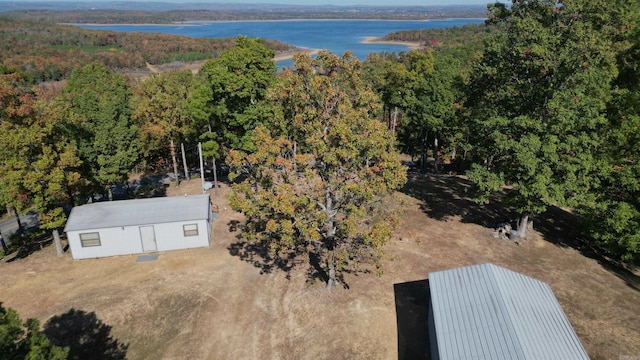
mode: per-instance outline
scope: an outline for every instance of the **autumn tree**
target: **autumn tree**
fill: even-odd
[[[197,90],[199,79],[189,70],[167,72],[155,75],[143,81],[135,88],[134,111],[134,118],[141,130],[141,142],[144,156],[148,157],[169,152],[171,156],[176,182],[178,179],[178,164],[176,156],[176,144],[186,141],[193,143],[199,134],[194,119],[194,107],[191,103],[192,94]]]
[[[263,126],[256,128],[254,139],[256,152],[250,154],[232,151],[228,162],[236,169],[229,178],[234,179],[242,173],[245,178],[232,186],[233,191],[230,197],[232,207],[246,215],[247,219],[243,234],[247,241],[259,243],[284,262],[306,256],[319,259],[327,275],[327,287],[336,286],[336,273],[353,269],[361,262],[372,264],[379,270],[383,247],[391,235],[396,220],[391,211],[380,203],[381,197],[402,186],[406,180],[405,168],[401,165],[393,137],[379,118],[379,101],[371,89],[360,79],[361,63],[348,52],[342,58],[322,50],[314,60],[302,53],[294,58],[295,70],[286,70],[274,93],[279,109],[276,124],[269,129]]]
[[[27,164],[24,158],[16,151],[19,144],[25,140],[16,132],[16,128],[20,128],[22,123],[30,121],[33,111],[32,105],[34,94],[26,85],[21,75],[15,72],[8,72],[0,76],[0,179],[0,200],[8,209],[12,208],[16,210],[16,215],[31,203],[27,195],[28,190],[25,188],[23,180],[27,170]]]
[[[80,173],[81,162],[75,142],[70,137],[63,117],[64,111],[62,105],[40,91],[25,87],[18,74],[2,75],[0,82],[5,94],[2,100],[3,112],[0,124],[0,141],[2,145],[0,153],[0,174],[4,180],[0,187],[2,195],[15,197],[14,203],[35,205],[40,222],[40,228],[52,229],[56,238],[58,228],[65,224],[66,218],[63,207],[74,205],[74,199],[84,182]]]
[[[79,149],[79,155],[83,163],[83,176],[92,183],[92,187],[89,192],[98,191],[102,192],[107,191],[111,199],[111,186],[127,180],[129,171],[133,168],[139,157],[137,136],[138,128],[133,124],[131,116],[131,89],[123,75],[111,73],[106,67],[97,63],[93,63],[84,67],[75,69],[68,81],[67,85],[63,90],[64,101],[68,103],[67,120]]]
[[[30,138],[31,142],[21,146],[25,149],[30,149],[31,156],[29,157],[27,171],[23,180],[37,211],[41,229],[51,229],[57,247],[58,253],[62,254],[58,230],[66,223],[67,218],[64,209],[74,206],[76,197],[88,183],[81,175],[82,161],[75,141],[69,132],[64,117],[66,103],[61,102],[57,99],[48,97],[39,93],[38,100],[35,105],[36,115],[33,122],[25,130],[37,136],[37,140]]]
[[[253,140],[253,131],[260,124],[268,124],[273,116],[273,111],[267,99],[268,90],[275,83],[277,66],[273,58],[275,54],[274,50],[267,49],[261,40],[241,36],[236,39],[235,47],[223,52],[220,57],[207,61],[201,69],[201,73],[208,82],[212,91],[211,99],[213,124],[215,125],[214,132],[220,136],[222,150],[226,152],[230,149],[234,149],[250,152],[256,150]]]
[[[628,20],[623,10],[633,1],[617,1],[613,2],[577,0],[559,2],[550,0],[518,1],[510,7],[499,3],[490,5],[488,23],[501,29],[488,37],[483,56],[478,63],[473,75],[469,105],[472,109],[475,121],[476,149],[481,161],[468,172],[468,176],[475,182],[481,202],[491,192],[500,190],[505,183],[511,186],[507,199],[520,215],[518,235],[524,238],[530,216],[544,211],[550,205],[573,205],[589,201],[590,194],[588,190],[598,183],[597,173],[603,165],[596,153],[603,144],[602,130],[607,126],[605,111],[607,102],[611,97],[611,84],[617,75],[614,33],[620,31]]]

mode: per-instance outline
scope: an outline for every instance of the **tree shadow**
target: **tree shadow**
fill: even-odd
[[[507,222],[513,223],[518,217],[512,208],[503,204],[504,193],[493,194],[490,198],[488,204],[476,204],[468,194],[472,186],[472,181],[459,176],[411,174],[407,183],[401,191],[406,194],[420,201],[420,209],[431,218],[441,221],[447,221],[455,217],[459,217],[461,222],[477,224],[489,228],[495,228],[498,223]],[[545,212],[534,217],[534,229],[547,241],[558,246],[574,248],[587,257],[595,259],[608,271],[625,281],[627,285],[636,290],[640,291],[640,277],[633,272],[627,265],[609,258],[604,250],[594,247],[584,233],[579,217],[575,214],[555,206],[550,206]]]
[[[287,280],[291,278],[291,270],[302,262],[298,259],[300,254],[293,251],[289,251],[281,254],[275,254],[271,252],[267,244],[262,242],[254,242],[244,239],[241,232],[236,235],[237,241],[229,245],[227,248],[230,254],[239,258],[243,261],[250,263],[255,267],[260,269],[260,274],[268,274],[277,269],[285,272]],[[231,220],[226,224],[229,228],[229,232],[235,232],[242,229],[245,226],[239,220]]]
[[[485,204],[478,204],[468,195],[473,183],[469,180],[458,176],[411,173],[406,185],[399,191],[420,201],[420,209],[431,218],[441,221],[447,221],[455,217],[459,217],[462,223],[472,223],[487,227],[493,227],[497,224],[516,217],[511,208],[502,204],[502,196],[498,194],[491,196],[489,203]]]
[[[637,291],[640,291],[640,277],[633,272],[634,266],[610,258],[604,250],[592,245],[592,243],[587,237],[583,230],[584,227],[579,217],[575,214],[558,207],[550,206],[547,211],[539,216],[535,226],[536,230],[543,235],[546,241],[561,247],[569,247],[577,250],[583,255],[595,260],[608,271],[624,281],[628,286]]]
[[[398,340],[398,360],[429,359],[430,355],[428,327],[428,313],[430,297],[429,284],[428,279],[394,284]]]
[[[51,233],[47,231],[42,233],[34,232],[25,232],[12,236],[10,246],[9,244],[10,252],[6,255],[14,255],[6,262],[12,262],[26,258],[38,251],[42,250],[49,246],[53,243],[53,238]]]
[[[104,323],[98,318],[94,312],[89,313],[81,310],[72,309],[63,314],[55,316],[48,320],[44,327],[43,333],[47,336],[54,345],[65,347],[69,347],[68,359],[121,360],[126,359],[126,353],[129,345],[120,342],[111,335],[111,331],[112,327]]]
[[[299,255],[292,251],[277,255],[270,252],[269,248],[262,243],[254,243],[240,239],[228,246],[229,253],[233,256],[235,256],[246,262],[251,263],[254,267],[259,268],[261,274],[267,274],[272,273],[274,269],[285,271],[287,280],[291,278],[291,273],[292,269],[303,262],[299,260]]]
[[[279,254],[273,254],[266,243],[256,242],[252,242],[242,238],[241,233],[236,236],[237,241],[229,245],[227,248],[230,254],[239,258],[243,261],[247,262],[260,269],[260,274],[267,274],[271,273],[275,270],[283,271],[286,275],[286,279],[291,279],[291,273],[295,267],[305,264],[308,265],[306,275],[308,284],[312,284],[320,282],[327,283],[329,279],[328,273],[322,266],[320,257],[313,252],[289,251]],[[344,276],[346,274],[370,273],[370,270],[358,270],[344,269],[336,274],[336,282],[342,285],[346,289],[350,288]],[[238,220],[232,220],[227,223],[230,232],[234,232],[243,226]]]

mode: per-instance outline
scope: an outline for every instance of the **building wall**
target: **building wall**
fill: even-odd
[[[71,231],[67,232],[68,243],[71,250],[72,258],[77,259],[93,258],[135,254],[143,253],[142,241],[140,233],[139,226],[129,226],[125,227],[121,227],[76,231]],[[181,249],[204,247],[209,247],[210,225],[208,219],[172,223],[158,224],[153,224],[154,228],[157,251],[167,251]],[[81,247],[80,233],[98,232],[100,235],[101,246]],[[183,224],[198,224],[198,235],[184,237]]]
[[[142,253],[142,244],[138,227],[135,227],[122,227],[101,229],[77,231],[71,231],[67,232],[67,236],[73,259],[93,258]],[[100,235],[101,246],[81,247],[80,233],[88,233],[90,232],[98,232]]]
[[[199,220],[195,221],[189,221],[174,223],[160,224],[154,225],[157,247],[158,251],[165,251],[190,248],[207,247],[209,246],[209,231],[207,228],[207,220]],[[198,224],[198,236],[184,236],[183,227],[186,224]]]

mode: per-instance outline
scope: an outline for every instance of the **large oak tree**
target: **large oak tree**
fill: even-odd
[[[371,263],[379,268],[383,246],[390,237],[395,222],[393,214],[380,203],[381,197],[403,185],[406,180],[405,168],[401,165],[392,135],[387,131],[385,123],[379,119],[379,100],[372,91],[360,78],[361,63],[348,52],[342,58],[322,50],[315,60],[302,54],[295,57],[295,70],[285,71],[274,95],[279,104],[279,122],[270,129],[258,127],[254,137],[256,151],[249,155],[233,151],[229,161],[235,168],[246,173],[244,180],[234,185],[230,200],[233,208],[248,216],[243,234],[248,241],[259,242],[283,260],[318,259],[326,273],[327,287],[335,287],[338,272],[354,269],[359,262]]]

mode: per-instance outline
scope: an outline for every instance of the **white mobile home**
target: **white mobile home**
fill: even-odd
[[[93,258],[203,247],[208,247],[213,219],[209,194],[180,197],[172,197],[126,200],[94,203],[72,208],[65,230],[73,259]]]

